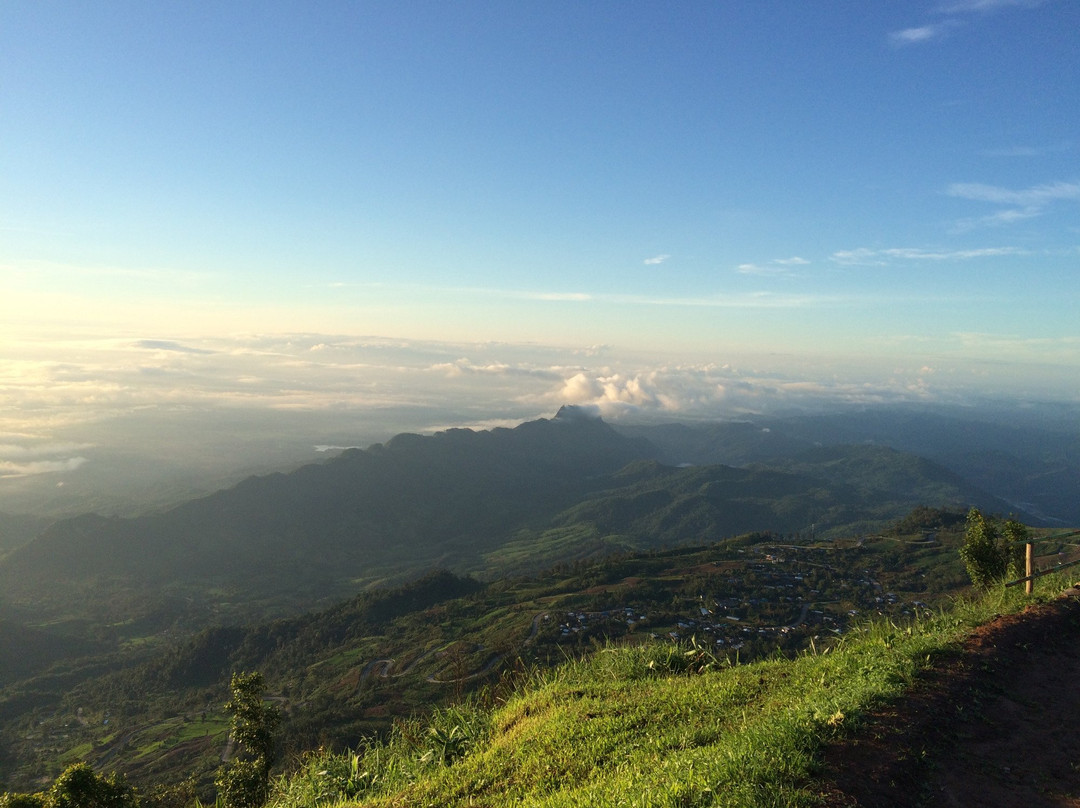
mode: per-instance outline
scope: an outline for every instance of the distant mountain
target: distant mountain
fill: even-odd
[[[670,427],[621,432],[579,409],[567,407],[554,417],[489,431],[455,429],[425,437],[409,434],[288,473],[249,478],[233,487],[158,514],[126,519],[86,515],[57,522],[0,560],[0,607],[58,617],[73,613],[109,626],[116,639],[143,637],[152,627],[182,629],[284,614],[347,597],[369,585],[398,583],[437,567],[491,577],[606,552],[715,541],[753,531],[830,534],[874,531],[918,505],[963,509],[974,504],[993,512],[1024,511],[930,460],[875,444],[815,447],[803,431],[804,422]],[[703,465],[668,465],[690,457]]]
[[[221,587],[230,599],[287,601],[300,606],[358,589],[362,582],[436,566],[467,566],[509,532],[531,524],[541,524],[603,483],[603,477],[629,462],[656,453],[648,442],[619,435],[600,419],[586,417],[579,409],[565,408],[555,417],[484,432],[456,429],[426,437],[404,434],[364,450],[350,450],[327,462],[303,467],[291,473],[252,477],[227,490],[183,504],[164,513],[128,519],[87,515],[59,521],[0,561],[0,588],[11,600],[34,599],[80,591],[91,585],[192,588],[192,592]]]
[[[973,505],[991,512],[1001,512],[1008,504],[962,480],[958,475],[928,460],[883,447],[865,446],[839,446],[801,451],[793,457],[738,468],[722,465],[673,467],[645,461],[625,468],[612,479],[623,485],[593,494],[560,516],[556,523],[592,522],[601,534],[618,534],[630,539],[633,546],[675,545],[695,541],[718,541],[743,533],[766,530],[779,534],[872,530],[924,503],[964,510]]]
[[[934,461],[983,491],[990,492],[1002,501],[1003,512],[1025,513],[1035,524],[1080,524],[1080,433],[1080,428],[1058,417],[1041,419],[1035,413],[1025,419],[1018,414],[959,408],[930,408],[874,407],[824,415],[749,419],[739,422],[618,426],[624,435],[647,439],[657,447],[659,459],[664,463],[706,465],[720,463],[741,466],[791,457],[804,448],[859,444],[889,447]]]
[[[1080,424],[1074,423],[1071,428],[1024,419],[1022,414],[999,415],[959,410],[868,409],[861,412],[839,415],[797,418],[786,421],[782,431],[796,439],[814,439],[823,443],[874,443],[917,454],[943,465],[984,490],[991,491],[1008,503],[1007,510],[1024,512],[1045,524],[1080,524],[1080,499],[1075,495],[1080,488]]]
[[[778,470],[849,486],[868,502],[888,491],[894,499],[918,503],[932,502],[943,505],[963,508],[974,505],[993,513],[1008,511],[1009,504],[979,488],[948,469],[923,457],[884,446],[870,445],[840,445],[807,449],[786,458],[777,459],[765,464],[753,464],[751,468],[765,466],[774,471]]]
[[[692,424],[674,423],[647,425],[620,425],[616,427],[621,434],[647,440],[655,446],[658,452],[657,460],[669,465],[722,465],[740,466],[787,456],[817,444],[812,440],[787,434],[781,429],[773,430],[764,422],[746,420]]]

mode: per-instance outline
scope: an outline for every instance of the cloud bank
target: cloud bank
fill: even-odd
[[[907,403],[965,404],[984,396],[1021,400],[1036,388],[1042,397],[1076,402],[1075,385],[1047,361],[1080,365],[1080,339],[1022,339],[994,333],[951,335],[953,359],[939,346],[925,357],[926,335],[884,337],[863,359],[846,361],[793,355],[742,356],[714,362],[627,355],[605,346],[567,347],[503,343],[456,343],[306,333],[225,338],[100,337],[22,344],[26,359],[0,359],[0,510],[33,510],[52,494],[68,513],[99,506],[104,495],[126,486],[133,501],[161,482],[174,497],[181,484],[220,487],[237,480],[232,475],[271,471],[325,458],[336,447],[365,446],[403,432],[426,433],[452,427],[490,428],[553,415],[563,403],[590,407],[611,421],[718,420],[792,412],[825,412],[839,407]],[[877,260],[874,250],[857,255],[862,262]]]
[[[18,442],[0,444],[0,479],[20,478],[43,474],[74,471],[86,463],[87,459],[81,452],[90,449],[93,445],[64,442],[52,442],[29,434],[19,434],[17,438]]]

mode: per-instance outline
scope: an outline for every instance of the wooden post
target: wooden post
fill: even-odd
[[[1027,543],[1025,546],[1025,576],[1031,576],[1033,573],[1033,544]],[[1032,593],[1034,580],[1033,578],[1029,578],[1025,583],[1025,593],[1030,595]]]

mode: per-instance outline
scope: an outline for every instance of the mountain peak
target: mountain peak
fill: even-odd
[[[554,417],[554,420],[569,422],[586,421],[602,421],[597,408],[593,407],[574,405],[562,405]]]

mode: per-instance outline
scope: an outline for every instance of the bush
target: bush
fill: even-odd
[[[1002,523],[997,519],[985,517],[978,509],[972,508],[968,513],[965,542],[959,551],[972,581],[978,587],[985,588],[1008,577],[1019,577],[1023,564],[1024,551],[1022,544],[1028,537],[1027,527],[1012,519]]]
[[[98,775],[85,761],[71,765],[60,775],[48,791],[30,794],[0,793],[0,808],[139,808],[139,801],[134,790],[121,775],[114,772],[108,775]]]
[[[6,793],[0,795],[0,808],[45,808],[45,795],[38,793],[29,794],[19,793]]]

